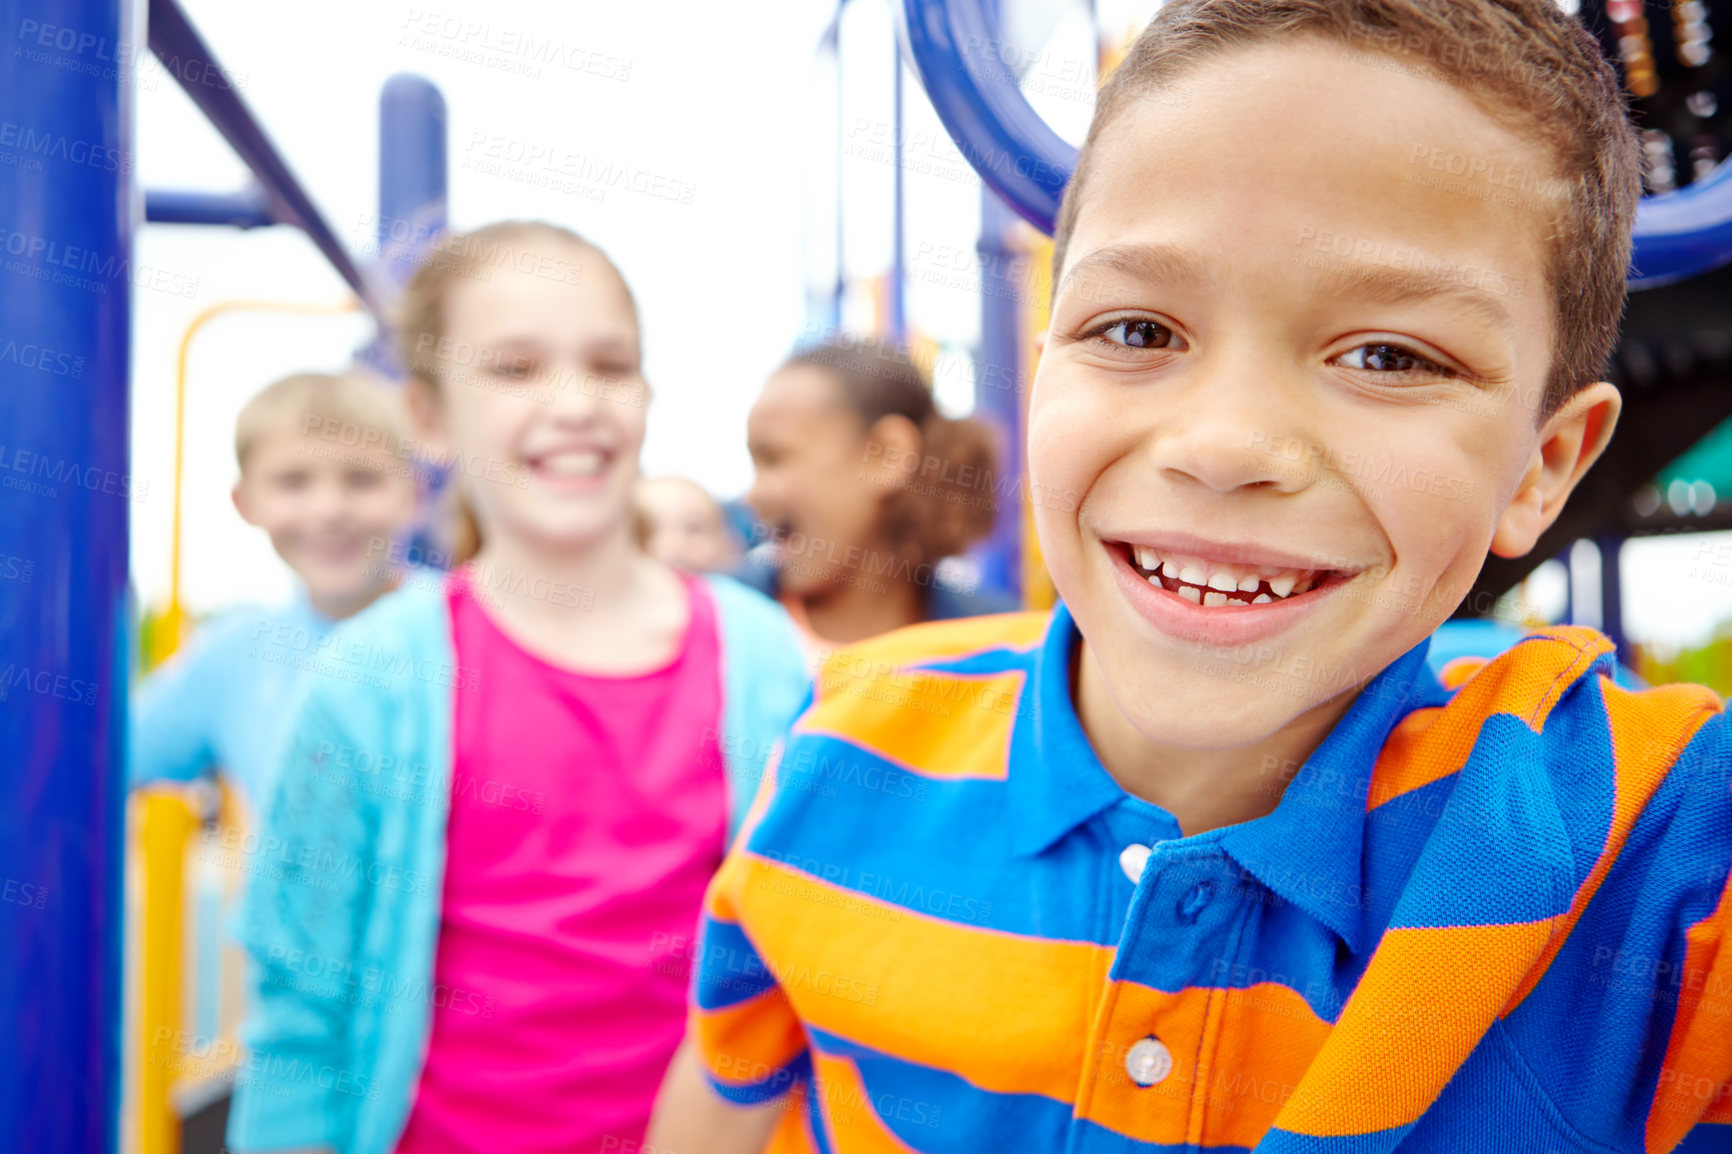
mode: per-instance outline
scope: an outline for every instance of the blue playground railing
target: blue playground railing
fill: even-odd
[[[984,182],[1021,217],[1050,236],[1065,186],[1076,164],[1077,150],[1058,136],[1032,108],[1001,61],[988,0],[903,0],[902,27],[908,54],[944,126]],[[1653,287],[1699,275],[1732,261],[1732,165],[1723,165],[1709,178],[1676,192],[1644,198],[1638,209],[1629,285],[1633,290]]]
[[[148,47],[246,163],[255,183],[237,193],[151,192],[140,198],[134,185],[137,7],[125,0],[0,0],[13,50],[0,74],[0,106],[7,121],[55,145],[38,165],[0,165],[0,391],[0,794],[0,1129],[14,1148],[70,1154],[107,1154],[117,1149],[121,1084],[123,830],[128,683],[135,655],[128,587],[129,505],[146,494],[130,470],[130,357],[133,239],[141,202],[147,221],[248,227],[290,223],[306,234],[374,316],[383,319],[394,281],[445,225],[445,109],[437,90],[418,77],[393,77],[382,100],[381,265],[369,270],[353,257],[232,86],[208,81],[225,73],[175,0],[149,0]],[[112,165],[74,164],[53,154],[73,151],[121,159]]]

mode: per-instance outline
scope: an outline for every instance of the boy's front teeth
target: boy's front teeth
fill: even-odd
[[[1200,558],[1177,555],[1163,557],[1153,548],[1137,546],[1132,548],[1136,565],[1148,580],[1197,604],[1214,607],[1234,602],[1242,604],[1264,604],[1306,591],[1315,585],[1321,575],[1313,571],[1286,569],[1250,569],[1208,562]]]

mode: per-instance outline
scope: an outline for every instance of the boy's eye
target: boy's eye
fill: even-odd
[[[367,490],[379,487],[384,481],[383,475],[378,471],[370,469],[355,469],[347,472],[346,479],[349,488],[357,490]]]
[[[1130,318],[1113,321],[1095,330],[1091,335],[1114,346],[1134,349],[1185,348],[1184,341],[1172,330],[1159,322],[1145,318]]]
[[[272,479],[274,486],[282,490],[292,492],[304,489],[310,483],[311,475],[309,471],[303,470],[294,470],[276,474]]]
[[[1453,376],[1455,371],[1404,346],[1381,342],[1370,342],[1350,350],[1337,359],[1345,367],[1383,374],[1400,374],[1420,372],[1432,375]]]

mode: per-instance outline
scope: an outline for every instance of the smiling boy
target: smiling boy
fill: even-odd
[[[648,1144],[662,1154],[772,1150],[857,1150],[1658,1151],[1725,1138],[1732,1115],[1732,741],[1717,697],[1695,686],[1630,693],[1613,684],[1611,644],[1590,629],[1546,629],[1447,690],[1425,670],[1426,638],[1456,608],[1487,556],[1531,550],[1611,436],[1621,400],[1599,376],[1616,336],[1639,182],[1638,148],[1611,69],[1586,31],[1547,0],[1172,0],[1105,87],[1056,229],[1054,309],[1027,415],[1030,487],[1085,496],[1032,513],[1062,605],[1053,612],[905,630],[832,659],[712,892],[698,945],[690,1047],[672,1067]],[[917,795],[872,785],[891,771],[921,782]]]

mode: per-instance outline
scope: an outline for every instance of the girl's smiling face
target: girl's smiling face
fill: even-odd
[[[1425,180],[1428,169],[1412,159],[1438,148],[1487,162],[1475,171],[1546,169],[1544,148],[1496,123],[1456,88],[1307,36],[1210,58],[1178,80],[1186,99],[1156,98],[1127,108],[1098,138],[1029,406],[1031,491],[1085,494],[1080,505],[1038,504],[1033,514],[1046,561],[1085,638],[1101,684],[1119,718],[1148,742],[1195,748],[1234,748],[1268,737],[1310,710],[1344,710],[1351,691],[1429,634],[1462,600],[1490,548],[1510,556],[1528,551],[1608,436],[1618,408],[1615,389],[1594,384],[1543,423],[1538,413],[1551,361],[1553,311],[1545,238],[1555,205]]]
[[[629,526],[630,498],[646,427],[648,388],[642,375],[639,329],[635,307],[621,278],[600,254],[588,249],[573,256],[582,272],[574,281],[519,271],[528,261],[489,268],[486,279],[467,279],[454,284],[443,303],[445,330],[435,352],[438,382],[436,399],[422,392],[421,414],[445,446],[486,539],[499,533],[552,550],[579,547]]]

